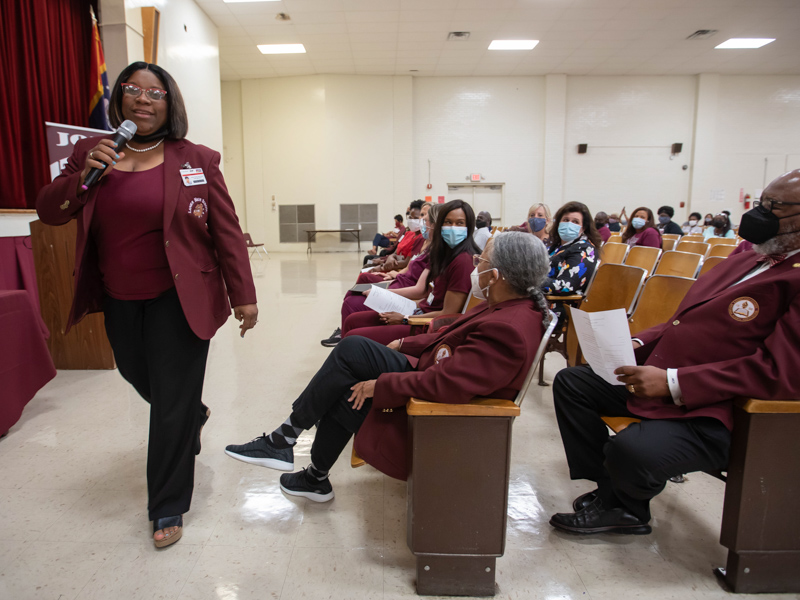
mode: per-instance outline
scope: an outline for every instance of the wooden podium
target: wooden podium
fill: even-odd
[[[39,219],[30,224],[38,288],[42,317],[50,332],[48,347],[57,369],[115,369],[115,362],[105,329],[102,313],[88,315],[65,336],[66,325],[73,298],[74,282],[75,248],[77,231],[77,223],[73,220],[65,225],[56,227],[43,224]]]

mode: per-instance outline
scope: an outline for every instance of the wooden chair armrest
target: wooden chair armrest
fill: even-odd
[[[572,295],[545,295],[547,302],[574,302],[583,300],[585,296],[578,294]]]
[[[427,326],[435,317],[419,316],[408,316],[408,324],[412,326]]]
[[[744,397],[740,397],[735,400],[735,404],[749,413],[773,413],[777,414],[792,413],[800,413],[800,401],[792,400],[763,400]]]
[[[426,401],[411,397],[406,407],[408,415],[415,416],[492,416],[515,417],[520,415],[520,407],[510,400],[477,398],[466,404],[451,404]]]
[[[618,433],[626,428],[630,425],[641,421],[640,419],[628,417],[621,417],[601,416],[602,419],[609,428],[616,433]]]

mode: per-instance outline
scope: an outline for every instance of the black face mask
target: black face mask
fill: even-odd
[[[761,206],[758,206],[744,213],[739,228],[739,235],[746,240],[754,244],[762,244],[773,238],[778,234],[780,218]]]
[[[480,220],[476,220],[476,226],[475,224],[476,229],[480,229],[483,228],[488,227],[488,223],[484,221]]]

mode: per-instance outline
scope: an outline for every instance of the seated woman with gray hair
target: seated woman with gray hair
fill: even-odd
[[[294,471],[293,447],[302,431],[316,425],[317,429],[311,451],[311,465],[300,471],[280,476],[280,487],[285,493],[323,503],[335,497],[328,473],[354,433],[356,450],[370,465],[391,476],[405,481],[408,473],[406,461],[407,420],[405,405],[411,396],[429,401],[462,404],[477,396],[512,400],[523,385],[550,317],[541,289],[550,267],[546,249],[537,238],[521,231],[498,234],[488,242],[482,254],[474,256],[473,293],[486,300],[440,332],[423,334],[393,341],[387,346],[359,336],[343,338],[296,400],[289,418],[269,435],[263,435],[246,444],[228,446],[225,453],[244,462],[284,471]]]

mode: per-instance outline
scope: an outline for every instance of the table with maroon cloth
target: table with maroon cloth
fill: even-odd
[[[0,436],[18,421],[25,405],[56,373],[46,342],[49,333],[40,314],[38,292],[32,250],[29,236],[0,237]]]
[[[19,419],[25,406],[44,385],[57,374],[47,347],[41,325],[41,318],[35,312],[27,291],[17,291],[0,291],[0,372],[0,435],[6,433]]]

